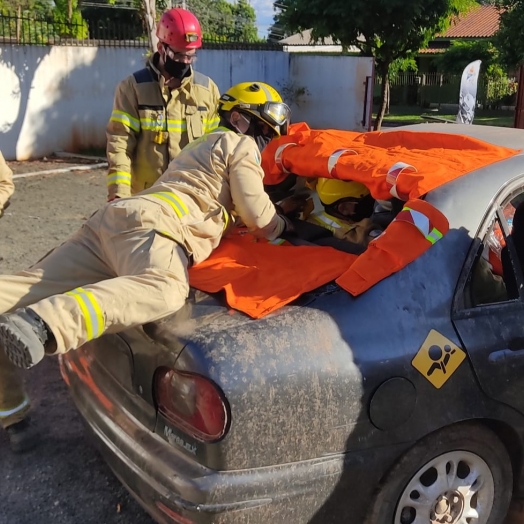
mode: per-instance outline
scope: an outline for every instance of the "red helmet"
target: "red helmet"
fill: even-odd
[[[193,13],[181,8],[173,8],[163,13],[157,26],[156,34],[159,40],[167,45],[176,49],[196,49],[201,47],[202,43],[202,35],[200,23]]]

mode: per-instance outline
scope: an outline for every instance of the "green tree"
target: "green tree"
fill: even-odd
[[[524,1],[520,0],[497,0],[497,5],[501,8],[500,21],[500,26],[495,38],[494,42],[500,53],[501,62],[507,67],[512,69],[524,65],[524,41],[523,37],[524,17]]]
[[[186,3],[188,9],[192,11],[197,17],[201,24],[205,40],[219,42],[235,41],[252,42],[260,41],[257,34],[256,21],[256,13],[247,0],[238,0],[233,3],[223,0],[188,0]]]
[[[54,0],[55,7],[52,10],[53,19],[55,30],[60,37],[66,37],[78,39],[83,39],[87,38],[89,33],[87,24],[83,19],[78,4],[78,0]]]
[[[439,71],[454,74],[461,74],[466,66],[471,62],[475,60],[482,60],[482,72],[486,75],[492,77],[498,77],[503,76],[504,72],[501,66],[498,51],[491,41],[487,40],[476,40],[474,41],[453,41],[450,47],[442,54],[434,58],[433,62]]]
[[[375,57],[376,66],[382,80],[381,102],[374,128],[380,129],[387,105],[387,97],[391,64],[396,60],[414,58],[420,49],[425,47],[434,36],[447,28],[454,17],[479,4],[472,0],[332,0],[328,3],[324,0],[282,0],[285,7],[279,18],[289,30],[301,30],[312,29],[313,38],[320,40],[331,36],[346,47],[353,45],[357,46],[365,56]]]

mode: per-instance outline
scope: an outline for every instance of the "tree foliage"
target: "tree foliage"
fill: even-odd
[[[500,78],[505,75],[500,63],[499,52],[490,40],[477,40],[475,41],[454,41],[448,49],[442,54],[436,57],[433,61],[439,71],[454,74],[461,74],[466,66],[474,60],[482,60],[482,65],[481,74],[488,78]]]
[[[448,27],[453,17],[465,12],[478,3],[473,0],[351,0],[332,0],[328,3],[324,0],[281,0],[285,8],[279,16],[279,20],[289,29],[298,31],[312,29],[313,38],[319,41],[330,36],[346,47],[353,45],[358,47],[365,56],[373,56],[382,79],[382,101],[375,125],[376,129],[380,128],[386,107],[390,67],[395,60],[414,58],[420,49],[425,47],[434,36]]]
[[[223,0],[188,0],[187,6],[197,17],[201,24],[205,39],[211,41],[234,41],[255,42],[260,41],[257,30],[256,21],[256,13],[252,6],[245,0],[238,0],[233,3]]]
[[[524,64],[524,41],[523,37],[524,17],[524,0],[497,0],[496,3],[501,9],[500,22],[500,26],[495,38],[495,44],[499,50],[502,63],[509,68],[514,68]]]
[[[13,37],[22,42],[28,41],[40,43],[44,43],[54,38],[69,38],[82,39],[88,36],[87,24],[82,17],[77,0],[0,0],[0,12],[9,16],[8,23],[4,23],[0,29],[2,36]]]

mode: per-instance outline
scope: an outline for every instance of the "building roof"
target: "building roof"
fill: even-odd
[[[438,38],[452,39],[461,38],[488,38],[493,36],[499,28],[499,20],[500,12],[495,6],[489,5],[482,5],[473,9],[467,13],[455,19],[447,30],[442,34],[438,35]]]
[[[295,34],[281,40],[280,39],[280,43],[286,45],[314,45],[314,42],[312,38],[312,30],[310,29],[304,31],[300,33]],[[330,45],[328,46],[337,45],[341,45],[330,37],[324,39],[324,42],[317,45]]]
[[[446,48],[438,45],[438,42],[443,40],[458,39],[488,38],[493,36],[499,28],[500,18],[500,12],[495,5],[481,5],[458,17],[452,22],[450,27],[443,33],[438,35],[430,44],[428,48],[418,51],[422,54],[436,54],[444,52]],[[324,46],[338,46],[341,45],[330,37],[325,39],[323,43],[315,44],[312,39],[311,30],[307,30],[282,39],[279,43],[289,46],[314,46],[317,48]],[[358,52],[358,48],[351,46],[350,51]]]
[[[309,29],[280,40],[279,43],[288,46],[310,46],[318,49],[330,47],[330,48],[335,47],[340,51],[342,51],[342,45],[331,37],[325,38],[323,42],[316,43],[312,37],[312,30]],[[348,51],[357,53],[361,51],[355,46],[349,46]],[[363,37],[360,35],[359,40],[364,41]]]

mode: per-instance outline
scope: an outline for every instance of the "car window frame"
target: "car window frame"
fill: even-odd
[[[510,202],[519,195],[524,195],[524,174],[514,178],[502,187],[491,201],[476,233],[465,259],[453,298],[451,316],[455,320],[496,313],[502,309],[518,310],[524,307],[524,269],[519,262],[518,255],[509,231],[509,225],[503,212],[502,204],[505,200]],[[510,259],[519,292],[519,297],[498,302],[478,305],[467,305],[466,293],[470,284],[474,266],[482,254],[483,242],[493,222],[498,219],[501,226],[504,239],[509,250]]]

